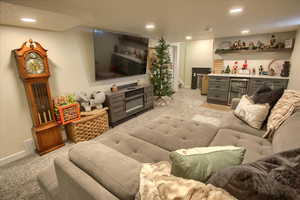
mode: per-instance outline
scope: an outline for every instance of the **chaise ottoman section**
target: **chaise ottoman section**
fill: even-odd
[[[129,200],[133,199],[138,191],[139,185],[139,176],[142,165],[141,163],[117,151],[98,142],[94,141],[90,141],[88,142],[82,142],[75,145],[70,149],[69,153],[69,157],[72,162],[78,167],[90,176],[110,192],[120,199]]]
[[[272,145],[268,140],[255,136],[237,131],[236,131],[229,129],[222,129],[220,130],[219,130],[216,136],[212,142],[209,146],[225,146],[229,145],[246,148],[246,152],[243,163],[247,163],[250,162],[255,161],[264,157],[272,154]]]
[[[218,128],[214,126],[193,121],[189,120],[179,119],[168,116],[163,116],[156,120],[155,120],[141,128],[131,133],[129,133],[130,135],[145,141],[152,144],[156,145],[168,151],[173,151],[184,148],[205,147],[209,145],[215,136],[218,130]]]
[[[110,200],[120,200],[116,196],[109,191],[100,184],[91,176],[85,172],[77,166],[67,158],[59,157],[54,160],[55,171],[57,176],[59,195],[61,200],[103,200],[101,199]],[[52,199],[57,200],[57,198]]]

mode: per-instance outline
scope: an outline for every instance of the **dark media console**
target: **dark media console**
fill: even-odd
[[[151,85],[139,86],[136,84],[129,84],[131,85],[121,86],[117,88],[120,89],[116,92],[110,92],[106,94],[106,99],[105,104],[109,109],[109,114],[110,126],[114,126],[126,120],[131,118],[136,115],[142,113],[142,112],[153,108],[153,88]]]

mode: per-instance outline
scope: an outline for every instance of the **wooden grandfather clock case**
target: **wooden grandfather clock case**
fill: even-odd
[[[64,145],[62,137],[59,126],[54,118],[53,105],[51,98],[50,87],[49,89],[48,79],[50,76],[48,61],[47,56],[47,50],[42,47],[38,42],[35,42],[30,39],[28,42],[24,42],[21,48],[14,50],[15,57],[17,62],[19,74],[23,81],[27,97],[28,102],[30,109],[33,122],[32,132],[36,147],[36,151],[41,155],[45,154],[58,148]]]

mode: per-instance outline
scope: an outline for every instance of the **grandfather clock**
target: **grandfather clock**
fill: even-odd
[[[64,143],[60,131],[59,127],[54,117],[53,107],[53,103],[51,99],[50,88],[49,89],[48,79],[50,75],[47,56],[47,50],[42,47],[38,42],[35,42],[31,40],[24,42],[21,48],[14,50],[15,55],[18,67],[19,75],[23,81],[31,113],[33,124],[32,132],[36,147],[37,152],[41,155],[45,154],[58,148],[64,145]]]

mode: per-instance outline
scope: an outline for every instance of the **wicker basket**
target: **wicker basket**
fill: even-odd
[[[68,124],[66,128],[68,137],[71,140],[76,143],[82,141],[86,141],[94,138],[100,135],[104,132],[109,129],[108,120],[108,115],[106,109],[102,109],[101,111],[95,113],[95,114],[85,117],[83,117],[79,120]]]

